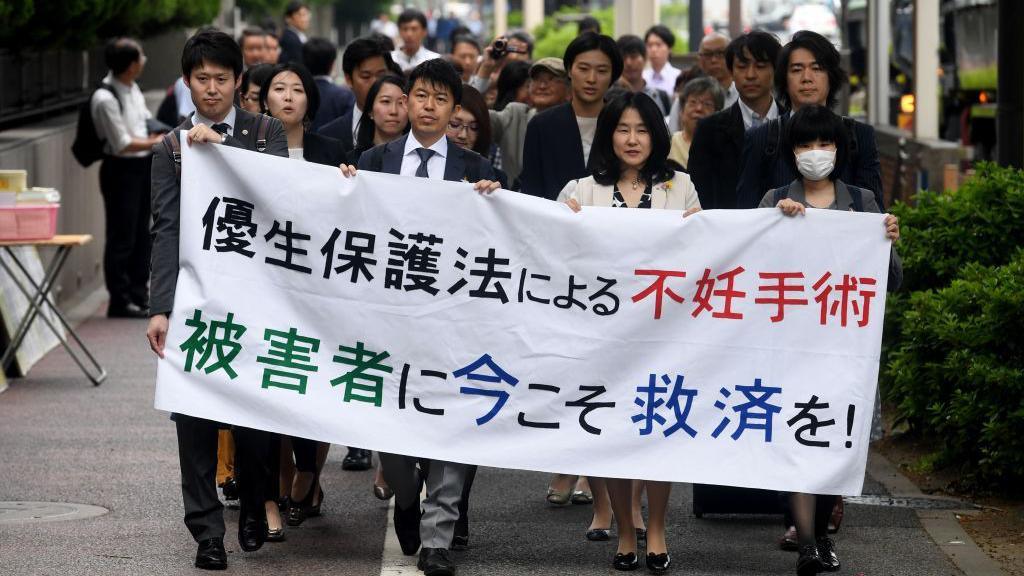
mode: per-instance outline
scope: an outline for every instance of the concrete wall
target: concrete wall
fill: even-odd
[[[876,126],[875,130],[879,152],[885,201],[887,206],[897,199],[907,203],[922,186],[922,180],[927,178],[927,189],[935,191],[942,191],[944,171],[946,165],[958,165],[965,153],[958,143],[932,139],[916,139],[908,132],[889,126]],[[903,169],[897,174],[901,138],[905,141],[903,148],[904,159],[902,163]],[[897,179],[899,182],[897,194]]]
[[[103,285],[102,256],[105,242],[103,201],[99,187],[99,162],[84,170],[71,155],[70,148],[74,139],[77,117],[76,113],[64,115],[23,127],[0,132],[0,169],[24,169],[28,171],[28,186],[54,187],[60,191],[62,198],[57,227],[59,234],[91,234],[94,240],[87,245],[73,250],[54,291],[58,301],[63,305],[75,303]],[[162,96],[161,91],[146,92],[147,102],[154,111]],[[40,253],[46,263],[53,252],[44,248]]]

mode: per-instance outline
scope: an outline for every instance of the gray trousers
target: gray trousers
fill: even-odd
[[[459,518],[459,504],[461,500],[463,487],[469,466],[467,465],[435,460],[423,460],[429,469],[426,478],[426,498],[422,503],[423,514],[420,524],[421,547],[448,549],[451,545],[456,523]],[[420,487],[416,465],[421,460],[415,457],[391,454],[380,452],[379,456],[385,480],[395,494],[395,506],[404,509],[420,505],[419,496]]]

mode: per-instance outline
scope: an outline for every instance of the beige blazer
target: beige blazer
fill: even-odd
[[[670,181],[658,184],[653,187],[651,195],[651,204],[652,208],[684,211],[695,207],[700,208],[700,203],[697,193],[688,175],[682,172],[675,172],[674,178]],[[582,206],[594,206],[611,207],[613,203],[614,185],[600,185],[591,177],[569,181],[558,196],[558,202],[564,202],[571,198],[576,200]]]

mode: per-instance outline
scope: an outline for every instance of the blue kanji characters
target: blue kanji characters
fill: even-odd
[[[739,423],[730,437],[735,441],[747,430],[763,430],[765,442],[772,442],[772,430],[773,416],[781,411],[781,407],[768,403],[772,396],[782,392],[782,387],[763,387],[761,378],[756,378],[753,385],[739,385],[735,386],[736,391],[741,392],[748,401],[732,407],[732,411],[739,414]],[[725,416],[713,432],[712,437],[717,438],[732,421],[729,417]],[[725,410],[726,404],[719,399],[714,405],[718,410]],[[725,398],[731,397],[731,391],[721,387],[720,392]]]
[[[667,374],[658,375],[651,373],[647,386],[641,386],[636,388],[637,394],[645,394],[644,398],[637,396],[633,403],[645,411],[634,415],[630,418],[634,424],[643,422],[639,432],[641,436],[649,435],[653,432],[655,423],[663,428],[663,436],[668,437],[681,429],[692,438],[697,436],[697,431],[690,426],[687,421],[692,407],[693,400],[697,395],[699,391],[687,389],[683,386],[685,379],[683,375],[676,375],[674,379]],[[663,406],[672,410],[674,421],[669,426],[667,420],[658,410]],[[667,401],[659,397],[669,392],[671,385],[671,392]],[[660,378],[662,385],[656,384]]]
[[[464,377],[471,382],[483,382],[495,384],[502,383],[513,387],[517,385],[519,380],[505,371],[495,362],[489,354],[484,354],[472,363],[453,372],[453,377],[458,378]],[[478,426],[485,424],[494,418],[509,399],[510,395],[508,391],[463,386],[459,388],[462,394],[486,396],[496,398],[496,402],[489,412],[475,420]],[[487,368],[491,373],[479,373],[480,368]]]

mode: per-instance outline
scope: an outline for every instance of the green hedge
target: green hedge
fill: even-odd
[[[576,14],[581,12],[576,7],[563,6],[555,14],[545,17],[544,21],[531,32],[535,40],[534,59],[539,59],[545,57],[556,57],[561,58],[570,42],[577,36],[578,28],[576,23],[558,24],[557,15]],[[610,7],[589,12],[591,16],[595,17],[601,24],[602,33],[615,37],[614,30],[614,8]]]
[[[980,487],[1012,488],[1024,481],[1024,249],[1024,172],[986,164],[955,193],[920,193],[916,206],[897,205],[891,210],[901,218],[902,239],[898,248],[905,263],[905,293],[890,298],[887,308],[885,363],[882,375],[885,395],[896,410],[896,417],[924,437],[933,439],[939,447],[938,464],[958,468],[968,482]]]
[[[220,0],[151,0],[144,2],[125,0],[0,0],[0,47],[15,49],[41,49],[58,47],[83,48],[94,46],[98,38],[120,35],[146,35],[173,27],[196,26],[211,22],[219,12]]]

